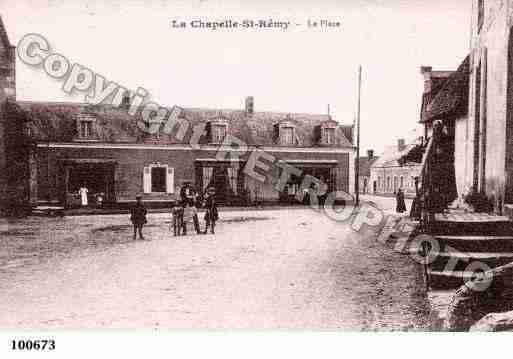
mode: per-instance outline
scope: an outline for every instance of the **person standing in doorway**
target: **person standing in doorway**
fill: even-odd
[[[82,207],[84,207],[88,205],[88,190],[85,184],[83,184],[81,188],[80,188],[78,192],[81,198],[81,203]]]
[[[137,238],[137,232],[141,240],[144,239],[142,232],[143,227],[147,222],[146,216],[147,212],[145,207],[142,202],[142,196],[137,194],[136,199],[136,204],[131,208],[130,212],[131,214],[130,219],[133,225],[134,232],[133,239],[136,240]]]
[[[396,212],[398,213],[402,213],[406,211],[406,207],[405,202],[404,193],[401,188],[399,188],[396,193]]]

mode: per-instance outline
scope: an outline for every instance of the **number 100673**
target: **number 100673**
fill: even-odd
[[[11,340],[11,350],[16,351],[42,351],[55,350],[55,340],[37,339],[35,340]]]

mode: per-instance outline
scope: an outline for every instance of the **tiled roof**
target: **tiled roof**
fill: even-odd
[[[418,138],[410,143],[406,144],[400,152],[397,145],[387,147],[384,152],[377,161],[373,162],[371,166],[373,168],[394,167],[398,166],[414,164],[420,164],[415,162],[404,162],[403,159],[408,157],[411,151],[415,151],[422,142],[422,138]]]
[[[97,139],[103,142],[126,143],[141,143],[168,144],[187,143],[192,133],[192,126],[182,141],[178,141],[175,136],[177,128],[171,135],[160,132],[159,136],[148,134],[138,128],[137,123],[141,118],[140,113],[132,117],[124,110],[117,107],[107,105],[93,106],[85,104],[67,103],[25,102],[18,100],[18,105],[29,119],[29,125],[32,136],[37,141],[72,142],[77,135],[76,120],[77,115],[86,113],[95,116],[97,123]],[[224,110],[193,108],[182,108],[179,117],[188,120],[190,124],[194,125],[220,119],[228,124],[227,133],[236,137],[250,145],[277,146],[274,136],[274,125],[282,121],[286,121],[294,126],[297,139],[296,147],[307,147],[316,146],[316,127],[332,119],[327,115],[302,114],[296,113],[258,112],[248,115],[242,110]],[[347,139],[344,133],[353,126],[338,125],[335,132],[335,147],[353,147],[352,143]]]
[[[0,17],[0,37],[6,47],[11,46],[6,29],[1,16]]]
[[[423,118],[421,122],[429,122],[438,119],[442,119],[453,118],[466,115],[468,111],[469,81],[469,56],[468,56],[459,67],[457,71],[452,74],[444,83],[442,87],[433,99],[427,106]]]

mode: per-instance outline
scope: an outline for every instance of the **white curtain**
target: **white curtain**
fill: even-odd
[[[151,171],[150,167],[144,167],[143,172],[143,192],[146,193],[150,193],[151,191]]]
[[[205,191],[210,183],[212,178],[213,172],[213,167],[203,167],[203,191]]]
[[[234,194],[237,194],[237,186],[238,168],[232,167],[228,167],[228,175],[230,186]]]

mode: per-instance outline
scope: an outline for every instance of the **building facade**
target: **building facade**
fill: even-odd
[[[79,203],[78,189],[84,185],[92,196],[102,193],[106,203],[119,203],[133,200],[136,194],[142,194],[145,201],[163,202],[176,200],[178,193],[177,188],[187,181],[194,184],[202,192],[209,186],[214,186],[222,203],[239,205],[248,203],[277,201],[292,202],[304,185],[306,175],[326,183],[329,191],[353,192],[352,184],[355,150],[349,138],[352,127],[342,127],[326,115],[313,115],[260,112],[250,112],[249,108],[241,110],[180,109],[179,119],[190,125],[182,140],[177,140],[176,134],[149,133],[140,129],[141,119],[132,119],[124,109],[103,106],[95,107],[79,104],[61,104],[17,102],[27,119],[30,136],[35,146],[30,174],[33,179],[31,193],[36,195],[37,202],[49,202],[72,206]],[[296,168],[281,190],[275,190],[285,165]],[[203,126],[205,130],[198,140],[197,145],[191,145],[193,130],[197,126]]]
[[[470,56],[467,56],[456,71],[447,72],[433,71],[431,67],[422,67],[421,72],[424,78],[424,92],[420,123],[424,125],[426,140],[432,135],[434,121],[441,121],[448,139],[447,143],[450,160],[454,165],[454,174],[447,174],[447,176],[454,176],[456,190],[460,196],[469,192],[471,184],[470,180],[470,168],[467,154],[471,141],[469,134],[468,122],[469,92]],[[439,76],[440,72],[445,76]]]
[[[467,122],[468,138],[468,145],[466,155],[468,169],[466,180],[475,191],[484,193],[496,200],[497,204],[513,202],[513,19],[513,2],[504,0],[473,0],[471,39],[469,103],[469,118]]]
[[[374,193],[378,195],[392,196],[401,188],[404,193],[410,196],[415,195],[415,179],[419,178],[421,167],[420,160],[421,156],[422,139],[418,139],[410,143],[406,144],[404,139],[400,139],[396,146],[390,146],[384,152],[370,167],[370,182]],[[415,155],[417,153],[421,155]]]
[[[27,190],[28,188],[25,182],[19,179],[26,178],[27,172],[27,165],[25,153],[27,150],[25,139],[25,127],[22,119],[15,116],[7,116],[7,113],[15,106],[13,102],[16,98],[15,71],[15,49],[10,42],[1,17],[0,18],[0,194],[1,202],[16,204],[26,203],[28,197]]]
[[[328,115],[267,112],[255,111],[253,97],[246,98],[245,106],[238,110],[230,110],[174,107],[171,111],[176,117],[174,122],[145,122],[139,110],[133,117],[127,112],[132,98],[126,96],[119,106],[15,101],[15,94],[8,87],[2,100],[2,120],[0,128],[0,141],[2,148],[0,155],[1,173],[10,173],[1,179],[9,184],[9,192],[19,194],[18,200],[32,205],[49,204],[71,207],[80,205],[78,191],[82,186],[88,189],[89,203],[94,204],[100,196],[105,204],[119,205],[131,201],[140,193],[147,203],[166,204],[177,199],[180,186],[185,182],[192,182],[201,193],[209,186],[215,187],[219,201],[224,204],[241,205],[264,202],[278,202],[291,203],[300,201],[305,189],[325,187],[328,192],[354,193],[355,147],[353,143],[353,126],[340,125]],[[13,85],[15,64],[13,47],[9,44],[4,27],[0,23],[0,71],[0,86]]]
[[[377,161],[379,157],[376,157],[373,150],[367,150],[367,157],[360,157],[358,161],[359,171],[358,173],[359,177],[359,192],[362,194],[373,194],[377,192],[377,183],[371,181],[371,167],[374,162]]]

